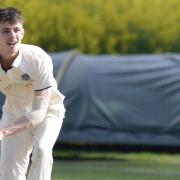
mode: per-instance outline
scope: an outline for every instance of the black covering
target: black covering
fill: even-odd
[[[103,55],[97,56],[80,55],[79,53],[73,60],[65,73],[63,81],[59,84],[59,89],[66,95],[65,104],[67,110],[60,138],[61,142],[71,142],[109,144],[132,144],[155,145],[180,145],[180,56],[176,54],[148,55],[136,55],[114,56]],[[56,62],[56,69],[62,65],[62,61],[57,57],[53,60]]]
[[[180,145],[180,54],[172,54],[151,55],[122,55],[118,56],[104,55],[95,56],[76,54],[68,65],[64,71],[62,78],[58,81],[60,90],[65,96],[66,115],[59,139],[62,142],[107,144],[134,145]],[[56,78],[62,70],[64,63],[68,61],[70,52],[65,52],[61,53],[49,53],[53,59],[54,69],[54,74]]]

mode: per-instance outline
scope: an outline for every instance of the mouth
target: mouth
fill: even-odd
[[[9,46],[13,46],[17,44],[17,42],[11,42],[7,43]]]

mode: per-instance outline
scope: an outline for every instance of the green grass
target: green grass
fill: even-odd
[[[148,153],[129,153],[107,152],[77,152],[71,151],[65,152],[62,151],[54,153],[55,159],[54,166],[52,176],[52,180],[122,180],[180,180],[180,154],[170,154]],[[60,159],[66,155],[66,160]],[[61,158],[58,160],[55,158],[59,157]],[[61,153],[62,157],[59,156]],[[73,160],[70,159],[73,158]]]

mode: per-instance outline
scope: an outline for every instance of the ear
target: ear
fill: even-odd
[[[22,34],[22,39],[23,39],[25,31],[23,27],[22,29],[22,33],[21,36]]]

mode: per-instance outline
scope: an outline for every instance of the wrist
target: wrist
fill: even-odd
[[[8,131],[7,128],[3,128],[2,130],[2,134],[3,138],[7,136],[8,135]]]
[[[0,142],[5,136],[5,132],[4,127],[2,130],[1,128],[0,135]]]

